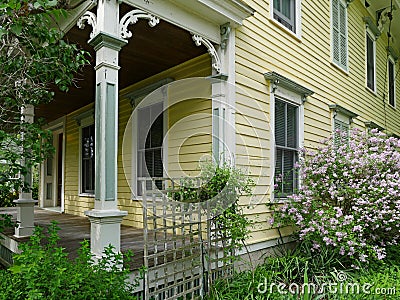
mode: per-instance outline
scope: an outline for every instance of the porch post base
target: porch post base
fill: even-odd
[[[31,199],[25,199],[24,194],[26,193],[22,193],[21,198],[13,201],[17,207],[17,221],[18,223],[16,229],[15,227],[15,232],[14,236],[18,238],[30,236],[33,234],[34,228],[34,206],[39,201]]]
[[[127,215],[127,211],[113,210],[99,210],[93,209],[84,213],[89,219],[91,223],[91,252],[98,258],[102,257],[103,255],[104,248],[110,245],[110,244],[114,246],[114,251],[118,253],[120,250],[120,227],[123,217]]]

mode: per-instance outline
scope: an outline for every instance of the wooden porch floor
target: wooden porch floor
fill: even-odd
[[[90,223],[88,218],[68,214],[60,213],[39,208],[35,208],[35,226],[40,226],[46,228],[53,220],[57,222],[60,228],[59,235],[60,236],[59,245],[65,249],[71,259],[75,258],[81,242],[86,239],[90,241]],[[137,269],[143,266],[143,250],[144,246],[143,229],[140,229],[128,226],[121,225],[121,251],[125,252],[130,249],[134,254],[131,269]],[[14,228],[10,228],[5,230],[4,234],[18,243],[29,241],[29,238],[18,238],[14,237]],[[13,220],[15,221],[17,212],[16,208],[0,208],[0,214],[9,214],[13,216]]]

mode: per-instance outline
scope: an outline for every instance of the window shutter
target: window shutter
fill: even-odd
[[[346,5],[340,0],[332,0],[332,41],[333,61],[340,66],[347,69],[347,37],[346,14]]]
[[[287,142],[286,146],[293,148],[297,148],[297,109],[294,105],[287,104]]]
[[[332,40],[333,46],[333,59],[335,63],[339,64],[340,59],[339,40],[339,13],[339,0],[332,0],[332,27],[333,33],[332,31],[333,37],[333,42]]]
[[[347,32],[346,25],[346,8],[345,4],[340,1],[339,2],[339,14],[340,34],[340,63],[343,67],[347,68]]]
[[[275,104],[275,142],[276,144],[281,146],[285,146],[285,134],[286,128],[285,123],[285,103],[281,101],[276,101]]]
[[[348,141],[348,135],[345,139],[341,137],[341,133],[345,132],[348,133],[350,126],[349,128],[349,124],[347,124],[341,121],[335,119],[334,124],[334,142],[336,146],[339,146],[343,140]],[[340,131],[340,133],[336,132],[339,131]]]

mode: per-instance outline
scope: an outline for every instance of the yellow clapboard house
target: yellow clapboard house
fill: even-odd
[[[256,181],[252,196],[241,199],[244,210],[255,222],[251,239],[247,241],[250,251],[256,252],[274,246],[279,235],[275,229],[270,229],[267,202],[282,200],[274,196],[274,175],[289,171],[294,167],[297,151],[302,147],[315,148],[336,129],[347,130],[355,127],[364,130],[375,128],[400,136],[400,114],[399,109],[400,82],[398,61],[400,50],[400,1],[383,0],[166,0],[106,0],[96,3],[88,0],[82,2],[69,12],[69,17],[59,24],[70,41],[78,43],[92,54],[92,60],[69,93],[56,92],[55,101],[37,108],[35,114],[46,118],[54,136],[55,155],[41,166],[39,207],[55,207],[64,213],[90,217],[92,224],[92,250],[98,254],[106,242],[119,243],[119,223],[142,229],[143,225],[140,178],[195,176],[199,174],[199,162],[205,159],[227,157]],[[284,193],[291,193],[298,183],[294,175]]]

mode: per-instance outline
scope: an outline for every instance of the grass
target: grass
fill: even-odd
[[[238,273],[229,280],[221,280],[215,283],[208,298],[209,300],[230,299],[256,300],[261,299],[301,299],[305,300],[314,299],[396,299],[400,299],[400,246],[391,248],[386,259],[381,262],[374,262],[357,270],[344,267],[340,260],[332,256],[327,252],[323,252],[317,255],[305,249],[306,245],[301,244],[292,251],[286,251],[278,256],[268,257],[262,265],[258,266],[255,270]]]

